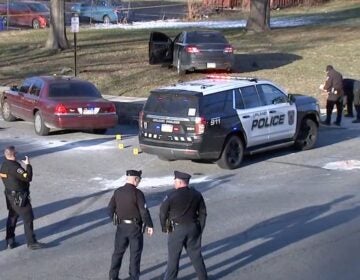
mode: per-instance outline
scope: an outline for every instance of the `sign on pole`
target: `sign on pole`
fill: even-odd
[[[80,32],[79,31],[79,17],[77,16],[72,16],[71,19],[71,32],[76,33]]]

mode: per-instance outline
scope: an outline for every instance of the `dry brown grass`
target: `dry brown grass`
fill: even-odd
[[[359,58],[360,54],[360,31],[358,27],[359,23],[354,15],[358,14],[360,7],[360,1],[340,1],[332,1],[337,8],[336,13],[331,5],[327,4],[329,12],[336,19],[337,14],[339,19],[325,24],[305,27],[276,29],[264,34],[250,34],[240,30],[224,30],[225,35],[236,48],[236,71],[240,75],[266,78],[277,82],[290,92],[306,93],[322,99],[317,88],[324,79],[324,67],[328,64],[332,64],[347,77],[360,78]],[[94,82],[103,94],[131,96],[147,96],[150,90],[159,86],[171,84],[177,82],[179,78],[174,70],[159,66],[152,66],[148,64],[148,46],[149,30],[137,31],[111,30],[86,30],[80,32],[78,36],[78,77]],[[32,75],[60,73],[61,69],[65,67],[73,67],[73,49],[62,52],[54,52],[43,49],[47,34],[46,30],[0,32],[0,85],[8,85],[19,82],[24,78]],[[180,78],[186,80],[203,77],[205,73],[193,73]],[[180,30],[165,30],[173,36],[177,34]],[[68,33],[68,38],[72,40],[72,34]]]

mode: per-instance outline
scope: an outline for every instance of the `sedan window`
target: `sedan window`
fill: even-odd
[[[74,82],[70,82],[68,83],[54,83],[49,86],[49,97],[96,97],[101,98],[101,94],[98,91],[94,85],[87,83]]]
[[[189,32],[186,39],[187,43],[198,43],[196,44],[203,43],[219,43],[228,44],[228,42],[224,36],[221,33],[217,32]]]
[[[41,90],[42,84],[43,83],[39,80],[36,80],[33,84],[30,91],[30,94],[37,96],[39,96]]]
[[[21,86],[19,90],[19,92],[24,93],[28,93],[29,89],[31,85],[31,80],[25,80],[23,84]]]

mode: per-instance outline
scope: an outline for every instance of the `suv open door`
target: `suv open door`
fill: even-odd
[[[151,32],[150,36],[149,45],[149,64],[171,63],[173,59],[173,41],[166,35],[160,32]]]

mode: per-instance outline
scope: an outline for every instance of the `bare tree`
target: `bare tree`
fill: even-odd
[[[249,30],[257,32],[262,32],[270,30],[270,0],[251,0],[250,3],[250,12],[249,17],[247,21],[246,29]]]
[[[69,43],[67,39],[66,33],[65,22],[65,0],[50,0],[50,27],[48,37],[46,44],[46,48],[59,50],[63,50],[69,48]]]

